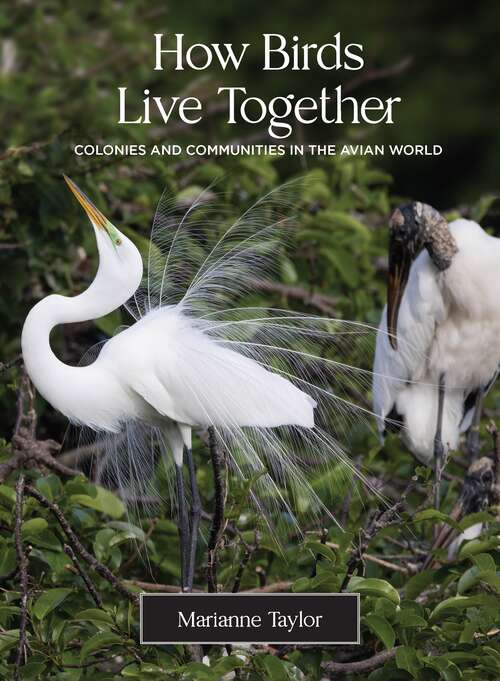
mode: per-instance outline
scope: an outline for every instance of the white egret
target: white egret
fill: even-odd
[[[374,366],[373,403],[382,435],[389,423],[401,423],[403,436],[414,455],[422,462],[436,467],[437,501],[439,506],[439,484],[444,456],[448,450],[457,448],[461,434],[478,422],[482,396],[496,378],[500,361],[500,307],[498,303],[498,287],[500,283],[500,240],[487,234],[476,222],[459,218],[449,224],[432,206],[416,202],[396,208],[390,219],[389,272],[387,305],[383,312],[378,335]]]
[[[104,433],[108,451],[105,465],[116,464],[113,474],[124,488],[142,482],[146,488],[152,477],[158,448],[171,450],[174,460],[182,557],[182,585],[187,589],[192,588],[200,508],[192,451],[192,429],[212,427],[233,468],[244,478],[253,480],[251,494],[263,510],[267,501],[292,513],[290,501],[305,500],[314,511],[325,510],[305,474],[317,464],[335,457],[351,468],[334,434],[351,424],[354,415],[364,418],[368,410],[353,404],[349,388],[365,384],[369,371],[356,371],[342,362],[328,358],[328,350],[346,345],[350,351],[373,332],[369,327],[278,310],[235,307],[235,301],[252,290],[252,281],[269,273],[281,247],[284,228],[282,193],[276,191],[255,204],[236,220],[225,222],[218,212],[212,221],[207,192],[202,192],[180,218],[161,200],[156,213],[148,256],[146,281],[141,285],[144,261],[132,241],[119,231],[69,178],[65,180],[86,212],[95,231],[99,255],[97,275],[87,290],[72,298],[52,294],[38,303],[28,314],[22,333],[22,350],[26,368],[40,394],[73,422]],[[49,340],[51,329],[58,324],[90,320],[106,315],[125,303],[136,321],[106,342],[93,364],[73,368],[61,362],[53,353]],[[193,504],[189,523],[182,468],[185,451]]]

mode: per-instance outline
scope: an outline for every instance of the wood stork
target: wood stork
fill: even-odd
[[[416,458],[427,465],[434,463],[436,474],[436,503],[439,507],[439,485],[444,458],[448,450],[457,448],[460,436],[478,422],[482,397],[496,379],[500,358],[500,239],[488,235],[475,221],[460,219],[448,223],[437,210],[426,204],[415,202],[397,208],[390,217],[389,270],[387,301],[378,332],[374,365],[373,404],[382,436],[391,424],[399,424],[405,441]]]

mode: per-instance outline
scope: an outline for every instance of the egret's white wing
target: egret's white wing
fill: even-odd
[[[134,377],[129,386],[138,393],[157,411],[175,421],[193,426],[215,426],[219,428],[229,425],[269,428],[285,425],[313,426],[315,401],[290,380],[270,370],[257,361],[213,339],[190,318],[185,316],[177,308],[154,314],[154,319],[146,324],[138,322],[130,337],[133,347],[140,347],[151,362],[140,359],[140,368],[134,371],[134,359],[131,352],[127,352],[129,375]],[[145,333],[141,334],[141,326],[145,326]],[[164,352],[158,351],[160,345],[164,347]]]

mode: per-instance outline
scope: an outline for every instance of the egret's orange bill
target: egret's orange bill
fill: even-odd
[[[64,175],[63,176],[70,189],[77,199],[94,225],[101,229],[105,229],[109,220],[105,217],[102,213],[85,194],[78,187],[68,176]]]

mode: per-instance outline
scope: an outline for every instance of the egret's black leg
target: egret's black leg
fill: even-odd
[[[187,511],[182,466],[176,465],[176,476],[178,503],[178,525],[180,542],[181,556],[181,586],[184,591],[188,574],[188,538],[189,532]]]
[[[478,456],[480,448],[480,439],[479,428],[482,410],[483,395],[484,395],[483,389],[478,389],[474,410],[474,413],[471,425],[467,434],[467,442],[466,440],[467,451],[469,458],[469,462],[474,461]]]
[[[441,374],[439,378],[438,393],[438,404],[437,423],[434,441],[435,476],[435,505],[438,510],[440,506],[440,494],[441,480],[444,461],[444,447],[442,439],[442,425],[445,390],[445,379],[444,374]]]
[[[197,544],[199,527],[202,510],[201,501],[196,480],[196,471],[191,448],[186,448],[187,460],[189,472],[191,492],[191,510],[190,514],[191,522],[191,532],[185,589],[187,591],[191,591],[193,586]]]

